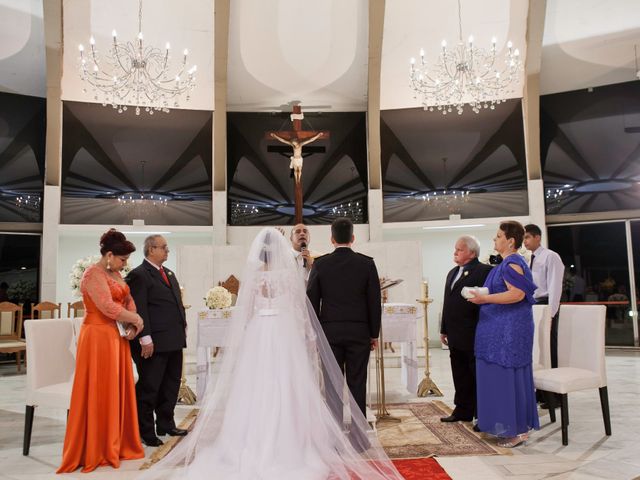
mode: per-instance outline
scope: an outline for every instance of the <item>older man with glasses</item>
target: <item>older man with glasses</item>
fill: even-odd
[[[157,437],[162,435],[179,436],[186,435],[187,431],[176,427],[174,419],[174,410],[177,402],[182,372],[182,349],[186,347],[186,318],[178,282],[174,273],[163,266],[168,257],[169,251],[166,239],[160,235],[151,235],[145,239],[144,246],[145,259],[141,265],[131,271],[126,278],[139,314],[144,320],[145,327],[139,335],[131,341],[131,352],[139,374],[136,390],[139,427],[142,440],[147,446],[158,446],[164,443]]]

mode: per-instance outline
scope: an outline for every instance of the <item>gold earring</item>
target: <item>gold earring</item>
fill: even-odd
[[[107,270],[111,271],[109,270],[111,270],[111,266],[110,259],[108,259],[107,262]]]

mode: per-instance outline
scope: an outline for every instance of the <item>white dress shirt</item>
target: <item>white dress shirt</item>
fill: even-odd
[[[552,316],[555,316],[559,308],[563,282],[564,270],[564,265],[558,253],[541,246],[532,253],[535,257],[531,268],[532,270],[533,280],[537,287],[534,293],[536,299],[548,297],[548,303],[550,307]]]
[[[308,280],[308,277],[310,272],[304,265],[304,258],[301,252],[298,251],[292,248],[292,252],[297,263],[298,264],[299,270],[305,281],[305,284]]]
[[[451,282],[450,289],[453,290],[454,286],[459,279],[460,279],[462,275],[464,270],[464,266],[459,266],[459,269],[455,276]]]

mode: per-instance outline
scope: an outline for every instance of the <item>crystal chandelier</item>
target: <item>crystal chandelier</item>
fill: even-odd
[[[84,46],[79,44],[80,60],[80,77],[91,86],[96,101],[101,101],[104,106],[110,105],[120,113],[127,110],[127,105],[135,105],[136,115],[140,115],[141,107],[152,116],[155,111],[169,112],[170,100],[173,107],[179,107],[179,99],[186,93],[186,100],[190,100],[189,93],[195,86],[196,64],[187,70],[188,49],[183,50],[182,61],[174,74],[170,72],[170,46],[168,42],[164,51],[152,46],[147,46],[143,43],[142,22],[142,0],[140,0],[138,15],[138,33],[136,41],[123,43],[118,41],[116,31],[112,32],[113,42],[103,62],[95,45],[95,38],[91,36],[89,50],[86,55]]]
[[[118,203],[124,206],[129,205],[140,205],[147,204],[150,206],[166,206],[171,199],[169,195],[154,193],[130,192],[126,192],[118,196]]]
[[[30,221],[39,221],[42,203],[42,195],[38,193],[27,193],[0,189],[0,202],[7,204],[19,215]]]
[[[442,189],[438,189],[427,192],[415,194],[414,198],[421,200],[427,205],[439,211],[445,211],[451,213],[459,213],[463,205],[467,203],[469,198],[469,190],[461,189],[454,189],[450,190]]]
[[[165,193],[154,192],[148,191],[144,191],[145,180],[144,171],[146,161],[140,161],[141,169],[141,189],[138,191],[123,192],[117,196],[118,204],[122,207],[130,211],[131,214],[144,215],[150,214],[151,210],[167,206],[169,202],[174,199],[173,195]]]
[[[422,201],[431,208],[450,213],[459,213],[463,205],[467,203],[469,199],[470,190],[463,188],[447,188],[447,157],[442,158],[443,166],[443,180],[445,188],[431,190],[427,192],[419,192],[414,194],[413,197]]]
[[[425,51],[420,49],[420,64],[416,65],[415,57],[410,59],[410,86],[414,92],[414,98],[419,98],[425,110],[431,111],[438,110],[444,115],[455,110],[461,115],[466,102],[476,114],[483,108],[494,109],[496,104],[502,103],[513,90],[519,79],[522,66],[519,49],[514,49],[511,40],[507,44],[507,54],[503,57],[496,54],[496,38],[492,38],[492,45],[490,50],[479,48],[474,44],[473,36],[469,36],[467,43],[463,42],[460,0],[458,0],[458,15],[459,33],[457,45],[452,49],[448,49],[446,39],[441,42],[441,51],[435,64],[429,67],[425,61]]]
[[[560,186],[552,188],[547,188],[545,192],[545,201],[548,213],[555,213],[561,209],[564,204],[571,196],[574,191],[574,187],[569,184],[565,184]]]

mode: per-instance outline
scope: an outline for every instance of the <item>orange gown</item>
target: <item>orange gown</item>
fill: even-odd
[[[72,472],[83,466],[82,472],[90,472],[103,465],[109,465],[118,469],[121,460],[144,458],[144,453],[139,434],[135,390],[129,341],[119,335],[115,320],[124,309],[135,312],[136,308],[127,285],[119,282],[97,265],[92,265],[85,271],[81,283],[81,290],[86,313],[78,340],[76,359],[76,368],[63,451],[63,459],[57,473]]]

